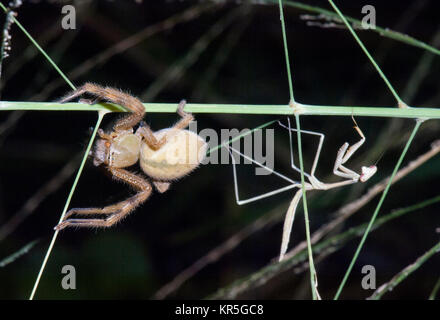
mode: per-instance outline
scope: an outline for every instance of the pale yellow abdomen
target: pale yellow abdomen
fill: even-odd
[[[167,135],[167,141],[160,149],[155,151],[149,147],[145,141],[141,144],[140,166],[145,173],[153,179],[161,181],[172,181],[185,175],[197,168],[206,155],[208,145],[202,138],[193,132],[186,130],[164,129],[154,133],[156,138],[160,140],[163,135]]]

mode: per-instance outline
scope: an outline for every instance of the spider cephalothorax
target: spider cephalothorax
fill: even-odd
[[[203,138],[192,132],[185,129],[194,118],[192,114],[184,112],[185,100],[181,101],[176,112],[183,118],[172,127],[155,132],[154,133],[146,123],[141,121],[145,114],[145,108],[137,98],[112,88],[102,87],[91,83],[87,83],[61,100],[66,102],[85,93],[91,94],[99,100],[104,100],[121,105],[132,112],[115,123],[112,132],[106,133],[101,129],[97,132],[99,136],[92,153],[94,166],[104,165],[115,179],[128,183],[138,192],[133,196],[121,202],[101,208],[75,208],[68,211],[63,221],[54,228],[58,230],[71,226],[84,227],[109,227],[122,219],[134,209],[149,198],[153,189],[149,181],[143,177],[123,169],[139,162],[144,173],[150,177],[152,183],[160,193],[167,191],[172,181],[179,179],[197,168],[207,153],[207,145]],[[68,218],[73,215],[106,215],[106,218],[83,219],[75,218]],[[139,124],[138,129],[134,129]]]
[[[94,161],[94,165],[98,166],[102,164],[117,168],[124,168],[136,164],[139,159],[139,155],[142,138],[139,134],[134,134],[132,129],[116,132],[112,132],[108,135],[104,133],[104,131],[100,129],[98,133],[100,137],[95,144],[95,148],[92,154]]]

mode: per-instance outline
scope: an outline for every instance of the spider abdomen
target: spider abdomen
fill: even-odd
[[[167,136],[165,144],[160,149],[156,150],[151,149],[149,145],[145,142],[142,143],[140,155],[140,165],[143,171],[149,176],[154,179],[162,181],[170,181],[178,179],[188,174],[199,166],[200,162],[205,158],[208,146],[204,139],[193,132],[187,130],[177,129],[170,129],[169,128],[155,132],[155,137],[159,140],[165,135]]]

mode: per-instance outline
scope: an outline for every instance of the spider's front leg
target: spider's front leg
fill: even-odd
[[[181,116],[182,119],[175,124],[172,128],[173,129],[182,129],[186,128],[189,124],[190,122],[194,120],[194,118],[192,114],[184,111],[184,108],[186,104],[186,100],[182,100],[179,104],[177,109],[177,113]]]
[[[166,143],[167,135],[165,135],[159,140],[156,139],[154,133],[151,129],[146,123],[142,121],[136,133],[142,136],[150,148],[154,150],[158,150]],[[182,117],[174,126],[169,129],[170,135],[177,130],[181,130],[187,127],[191,121],[195,120],[194,119],[193,115],[184,111],[184,108],[186,104],[186,100],[182,100],[179,104],[177,109],[177,113]]]
[[[89,94],[97,98],[92,102],[96,102],[100,100],[108,101],[122,106],[132,112],[115,123],[114,130],[117,131],[126,130],[130,129],[141,121],[145,114],[145,109],[141,101],[134,97],[119,90],[109,87],[104,87],[91,83],[86,83],[58,101],[62,103],[65,103],[78,97],[84,94]]]
[[[113,128],[114,132],[116,133],[127,130],[131,130],[135,126],[142,120],[145,114],[145,109],[141,101],[133,96],[132,96],[121,91],[110,87],[104,87],[91,83],[85,83],[85,84],[69,94],[60,100],[61,104],[76,98],[84,94],[90,94],[97,98],[95,101],[102,100],[108,101],[122,106],[131,112],[131,113],[117,121]],[[146,125],[141,128],[142,134],[150,145],[156,150],[160,148],[166,141],[166,139],[158,140],[155,137],[153,131]],[[104,139],[111,140],[111,135],[105,135],[102,131],[98,134]]]
[[[54,228],[57,230],[61,230],[67,227],[109,227],[116,223],[125,217],[138,206],[148,199],[152,192],[152,187],[150,183],[141,177],[122,169],[116,168],[109,168],[110,171],[115,178],[129,184],[133,187],[138,190],[138,193],[124,201],[102,208],[76,208],[69,210],[65,216],[64,220]],[[73,215],[107,215],[107,218],[95,219],[67,219]]]

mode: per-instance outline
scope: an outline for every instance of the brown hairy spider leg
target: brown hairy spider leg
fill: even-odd
[[[154,150],[159,150],[166,142],[166,136],[163,136],[160,140],[156,139],[155,135],[151,129],[146,123],[142,121],[139,128],[137,129],[136,133],[144,138],[146,143]]]
[[[184,109],[184,108],[186,104],[186,100],[182,100],[179,104],[177,110],[178,115],[180,115],[182,119],[176,123],[173,127],[175,129],[182,129],[186,128],[189,124],[190,122],[194,120],[194,116],[190,113],[185,112]]]
[[[112,139],[111,135],[105,133],[103,129],[98,129],[98,133],[99,137],[105,140],[110,140]]]
[[[117,121],[113,128],[114,131],[121,131],[131,129],[139,123],[143,118],[146,112],[144,107],[141,101],[134,97],[119,90],[109,87],[104,87],[91,83],[85,83],[85,84],[61,99],[59,103],[64,103],[76,98],[86,93],[94,96],[98,99],[92,100],[95,102],[102,100],[108,101],[122,106],[131,112],[130,114]],[[149,144],[156,149],[159,149],[162,145],[166,143],[166,140],[159,141],[155,138],[152,130],[147,126],[143,131]]]
[[[86,93],[94,96],[98,99],[92,101],[96,102],[100,100],[105,100],[122,106],[131,111],[131,113],[117,122],[114,127],[114,131],[126,130],[131,128],[140,122],[145,114],[145,109],[142,103],[136,98],[119,90],[108,87],[104,87],[91,83],[86,83],[63,98],[58,102],[65,103]]]
[[[150,148],[154,150],[158,150],[166,141],[167,135],[164,135],[161,139],[157,141],[150,127],[144,121],[140,121],[140,126],[136,132],[136,133],[141,135],[145,139],[146,143],[150,146]],[[185,129],[194,118],[192,114],[184,111],[184,108],[186,104],[186,100],[182,100],[179,104],[177,109],[177,113],[182,117],[171,129],[174,129],[170,131],[172,131]]]
[[[103,100],[120,105],[131,111],[131,113],[117,121],[113,128],[115,132],[132,129],[135,126],[141,121],[145,114],[145,108],[140,100],[119,90],[109,87],[104,87],[91,83],[86,83],[80,87],[59,100],[60,103],[65,103],[82,95],[87,93],[96,97],[96,99],[87,101],[85,102],[98,102],[99,100]],[[153,132],[149,126],[145,126],[139,133],[143,136],[148,144],[155,150],[157,150],[166,143],[166,137],[164,137],[158,141],[155,137]],[[105,134],[101,128],[98,133],[100,137],[106,140],[110,140],[112,135]]]
[[[143,178],[127,171],[127,170],[116,168],[109,168],[109,170],[115,179],[122,181],[127,183],[139,191],[137,194],[127,199],[116,204],[101,208],[74,208],[68,211],[65,216],[65,220],[55,227],[56,230],[61,230],[69,226],[86,227],[109,227],[116,223],[125,217],[137,207],[148,199],[152,192],[152,187],[150,183]],[[93,214],[105,214],[110,216],[102,219],[66,219],[73,215],[91,215]]]

